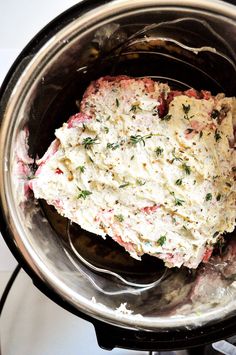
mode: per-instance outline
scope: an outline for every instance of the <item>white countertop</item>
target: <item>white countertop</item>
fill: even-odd
[[[115,349],[111,352],[100,349],[97,344],[94,328],[92,324],[77,317],[58,306],[46,297],[34,287],[31,281],[25,272],[21,271],[14,284],[8,298],[3,311],[1,322],[1,339],[2,355],[110,355],[148,355],[148,352],[139,352],[120,349]],[[9,272],[0,272],[0,286],[9,276]]]
[[[62,12],[80,1],[72,0],[19,0],[1,0],[0,3],[0,85],[12,63],[21,51],[36,33],[42,29],[45,25]],[[12,270],[16,264],[15,260],[9,251],[0,234],[0,271],[8,271]]]

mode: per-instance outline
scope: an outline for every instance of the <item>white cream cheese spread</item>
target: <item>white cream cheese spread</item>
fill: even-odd
[[[102,78],[91,84],[85,93],[80,108],[80,113],[73,116],[55,132],[56,138],[42,159],[37,162],[39,167],[31,184],[35,197],[44,199],[55,207],[59,213],[77,223],[84,229],[104,237],[108,235],[124,247],[133,257],[138,258],[145,253],[161,258],[168,267],[184,265],[191,268],[196,268],[202,260],[207,260],[212,252],[213,246],[224,232],[234,231],[236,213],[235,204],[236,197],[235,178],[236,154],[234,148],[235,98],[227,98],[222,94],[214,96],[205,91],[197,92],[192,89],[185,92],[172,91],[168,85],[156,82],[148,78],[135,79],[124,76]]]

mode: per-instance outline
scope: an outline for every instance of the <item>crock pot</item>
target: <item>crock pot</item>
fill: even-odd
[[[40,290],[62,307],[94,324],[99,345],[107,350],[116,347],[144,350],[158,350],[181,349],[215,341],[236,334],[236,293],[233,275],[224,290],[216,283],[205,297],[195,298],[189,296],[199,281],[199,272],[185,269],[167,271],[169,275],[153,288],[145,289],[126,288],[116,280],[94,272],[81,263],[68,242],[64,219],[42,203],[34,200],[33,194],[26,190],[26,172],[34,168],[34,159],[43,154],[53,138],[53,131],[78,110],[78,102],[90,81],[105,75],[149,76],[157,80],[165,81],[177,89],[195,88],[209,90],[214,94],[221,92],[234,97],[236,90],[236,8],[233,4],[220,1],[202,0],[187,0],[180,2],[176,0],[136,0],[90,1],[84,0],[55,19],[36,36],[21,53],[10,70],[1,88],[0,192],[1,196],[1,231],[9,248]],[[22,167],[22,177],[16,172],[19,163]]]

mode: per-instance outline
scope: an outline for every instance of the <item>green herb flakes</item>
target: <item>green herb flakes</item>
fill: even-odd
[[[157,243],[161,246],[163,246],[165,244],[166,240],[166,235],[161,235],[159,239],[158,238]]]
[[[172,160],[172,164],[175,160],[178,161],[182,161],[184,160],[180,157],[176,156],[175,149],[175,147],[172,151],[173,159]]]
[[[120,105],[119,101],[116,97],[116,107],[118,108]]]
[[[92,194],[93,193],[87,190],[81,190],[79,187],[78,190],[79,188],[79,193],[77,197],[77,199],[80,199],[81,198],[85,200],[88,196]]]
[[[133,104],[131,107],[130,111],[134,112],[135,114],[139,109],[139,111],[143,111],[142,110],[139,105],[140,104]]]
[[[114,215],[114,216],[116,219],[117,220],[120,222],[123,222],[124,220],[124,216],[121,214],[117,214],[119,215]]]
[[[185,163],[183,163],[181,167],[182,167],[183,171],[184,170],[187,175],[190,175],[191,174],[191,170],[190,166],[189,166]]]
[[[175,206],[182,206],[185,201],[178,198],[177,199],[174,192],[170,192],[170,193],[174,198],[174,202]]]
[[[214,136],[214,137],[217,143],[221,138],[222,138],[219,132],[217,131],[219,130],[216,130]]]
[[[205,200],[208,201],[212,200],[212,194],[211,193],[207,193],[205,197]]]
[[[92,145],[97,144],[98,144],[97,139],[98,141],[97,135],[95,138],[87,137],[83,139],[82,146],[83,144],[85,149],[90,149]]]
[[[186,116],[187,115],[188,115],[189,112],[191,107],[189,103],[188,105],[182,104],[182,108]]]
[[[217,109],[213,109],[211,113],[211,118],[215,119],[219,117],[220,113]]]
[[[113,150],[114,150],[118,149],[120,145],[118,144],[120,143],[107,143],[107,148]]]
[[[131,160],[135,159],[134,158],[134,155],[132,155],[130,159]]]
[[[163,153],[164,149],[163,151],[163,147],[162,149],[160,146],[156,148],[155,151],[156,155],[159,156]]]
[[[175,182],[175,184],[179,186],[182,185],[182,179],[177,179]]]
[[[146,181],[139,179],[136,180],[137,185],[142,186],[146,184]]]
[[[216,196],[216,200],[219,201],[220,201],[222,196],[223,195],[219,194]]]
[[[163,121],[169,121],[172,117],[172,115],[170,114],[166,114],[165,116],[160,119]]]
[[[191,128],[187,128],[186,130],[186,134],[189,134],[193,132],[195,130]]]
[[[130,185],[130,183],[128,182],[123,184],[122,184],[118,187],[120,188],[124,188]]]
[[[185,201],[177,198],[175,198],[175,206],[182,206]]]
[[[131,135],[130,138],[129,143],[131,143],[133,145],[137,145],[137,144],[142,142],[145,147],[145,140],[151,138],[152,136],[152,134],[147,134],[149,135],[140,136],[142,135]]]
[[[186,104],[182,104],[182,108],[184,112],[184,119],[189,120],[193,117],[194,117],[194,115],[190,116],[189,115],[189,114],[191,107],[189,104],[185,105]]]
[[[104,130],[107,135],[109,131],[109,128],[108,127],[104,127]]]
[[[75,169],[78,170],[82,173],[84,173],[85,169],[85,166],[79,166]]]

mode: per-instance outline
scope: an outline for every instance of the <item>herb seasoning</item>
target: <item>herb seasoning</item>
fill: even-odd
[[[97,144],[98,144],[97,139],[98,141],[97,135],[95,138],[87,137],[83,139],[82,146],[83,144],[85,149],[90,149],[92,145]]]
[[[205,200],[208,201],[212,200],[212,194],[211,193],[207,193],[205,197]]]
[[[166,235],[164,235],[160,236],[160,237],[157,241],[157,243],[161,246],[163,246],[166,241]]]
[[[80,199],[81,198],[85,200],[88,196],[92,194],[93,193],[87,190],[81,190],[79,187],[78,190],[79,188],[79,193],[77,197],[77,199]]]
[[[151,138],[152,136],[152,134],[147,134],[149,135],[140,136],[142,135],[132,135],[130,136],[130,140],[129,142],[133,145],[137,145],[137,144],[142,142],[145,147],[145,140]]]

